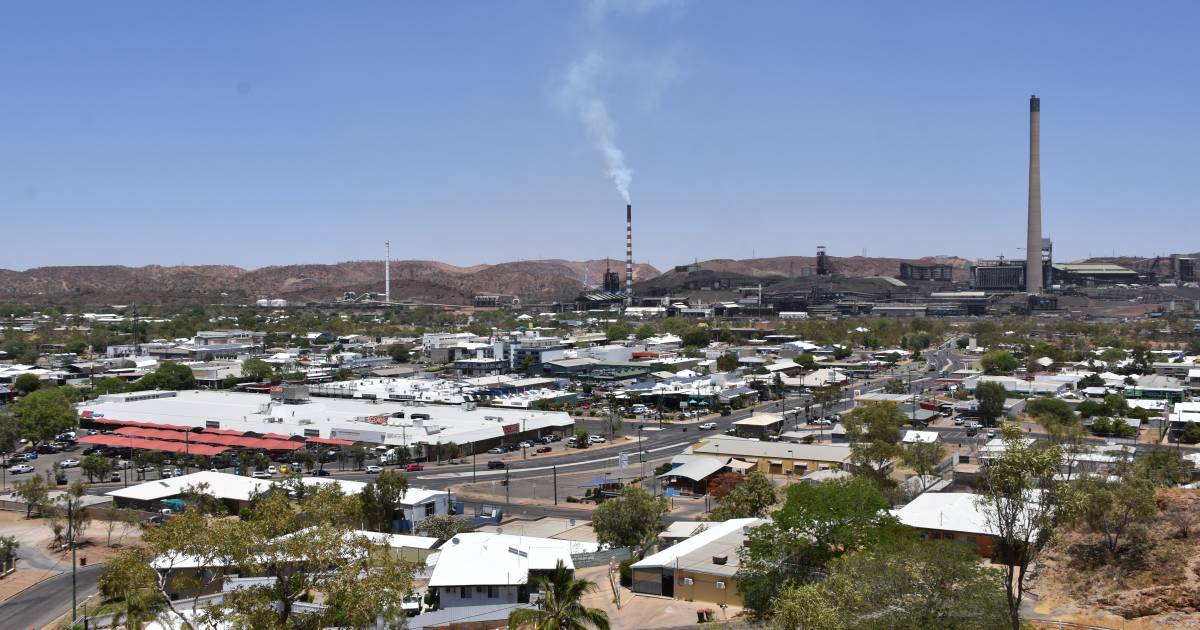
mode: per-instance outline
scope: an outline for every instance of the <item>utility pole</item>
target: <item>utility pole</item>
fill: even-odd
[[[76,574],[77,570],[75,537],[76,533],[74,530],[74,501],[68,489],[67,495],[68,519],[68,537],[71,551],[72,581],[72,624],[77,620],[77,583]]]
[[[552,468],[553,476],[553,487],[554,505],[557,506],[558,505],[557,490],[557,466],[553,464]]]

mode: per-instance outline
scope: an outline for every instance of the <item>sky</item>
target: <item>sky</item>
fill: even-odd
[[[661,267],[698,260],[811,254],[822,244],[832,255],[1024,257],[1029,94],[1041,96],[1044,235],[1053,238],[1058,261],[1113,254],[1147,255],[1199,251],[1200,95],[1200,4],[1193,2],[736,2],[668,0],[543,0],[335,3],[299,1],[173,3],[129,2],[9,2],[0,13],[0,269],[83,264],[232,264],[246,267],[383,258],[383,241],[391,240],[393,259],[429,259],[464,265],[528,259],[624,257],[624,200],[617,184],[625,182],[634,206],[634,259]]]

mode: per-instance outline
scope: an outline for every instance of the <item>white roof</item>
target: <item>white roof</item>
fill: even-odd
[[[595,543],[478,532],[459,534],[441,546],[435,560],[432,555],[429,562],[436,562],[429,583],[430,587],[489,585],[519,585],[527,583],[529,570],[553,570],[560,559],[569,570],[575,568],[570,554],[595,552],[600,547]]]
[[[971,493],[940,493],[928,492],[920,495],[903,507],[892,512],[903,524],[916,528],[979,534],[994,535],[994,530],[987,524],[984,510],[976,503],[979,496]]]
[[[938,441],[939,437],[939,433],[935,431],[927,431],[907,430],[902,441],[905,443],[912,443],[916,442],[927,443],[933,443]]]
[[[664,531],[659,534],[659,538],[666,538],[673,539],[690,537],[698,533],[702,528],[706,528],[712,524],[704,521],[677,521],[670,524]]]
[[[264,492],[272,487],[273,481],[210,471],[201,471],[186,475],[147,482],[108,492],[106,496],[141,501],[153,501],[177,496],[189,487],[207,486],[206,492],[216,498],[241,501],[248,501],[252,494]]]
[[[681,477],[695,481],[700,481],[721,470],[728,463],[728,458],[691,456],[685,463],[658,476],[659,478],[668,477]]]
[[[671,566],[680,558],[722,538],[727,535],[739,532],[745,527],[753,527],[766,521],[756,518],[733,519],[716,523],[712,523],[704,530],[670,547],[651,555],[632,565],[633,568],[653,568]]]

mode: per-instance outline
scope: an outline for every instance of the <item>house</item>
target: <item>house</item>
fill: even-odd
[[[783,418],[777,414],[755,414],[747,418],[735,421],[732,425],[738,434],[747,437],[760,439],[765,438],[769,435],[780,433],[783,423]]]
[[[734,458],[728,462],[731,468],[737,463],[750,464],[746,472],[756,471],[771,474],[802,475],[814,470],[846,468],[849,464],[851,450],[848,445],[797,444],[783,442],[767,442],[729,437],[713,437],[699,442],[692,447],[692,454]]]
[[[442,608],[482,605],[507,605],[528,604],[536,600],[536,589],[530,577],[552,573],[560,561],[569,570],[574,570],[573,555],[598,551],[598,544],[576,541],[475,532],[459,534],[442,545],[438,553],[430,557],[428,562],[434,566],[429,581],[429,589],[436,589]]]
[[[693,601],[719,604],[742,605],[742,596],[738,590],[735,577],[739,564],[739,552],[752,528],[767,521],[755,518],[745,518],[705,524],[695,527],[692,535],[632,565],[632,590],[636,593]]]
[[[979,503],[979,496],[971,493],[946,493],[928,492],[920,495],[904,506],[891,512],[901,523],[919,530],[923,538],[934,540],[951,540],[972,545],[980,556],[989,557],[997,540],[994,527],[988,523],[986,508]]]

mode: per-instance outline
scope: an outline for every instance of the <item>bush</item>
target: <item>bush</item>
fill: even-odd
[[[632,570],[631,566],[635,562],[635,558],[629,558],[619,563],[620,583],[621,586],[630,587],[632,586]]]

